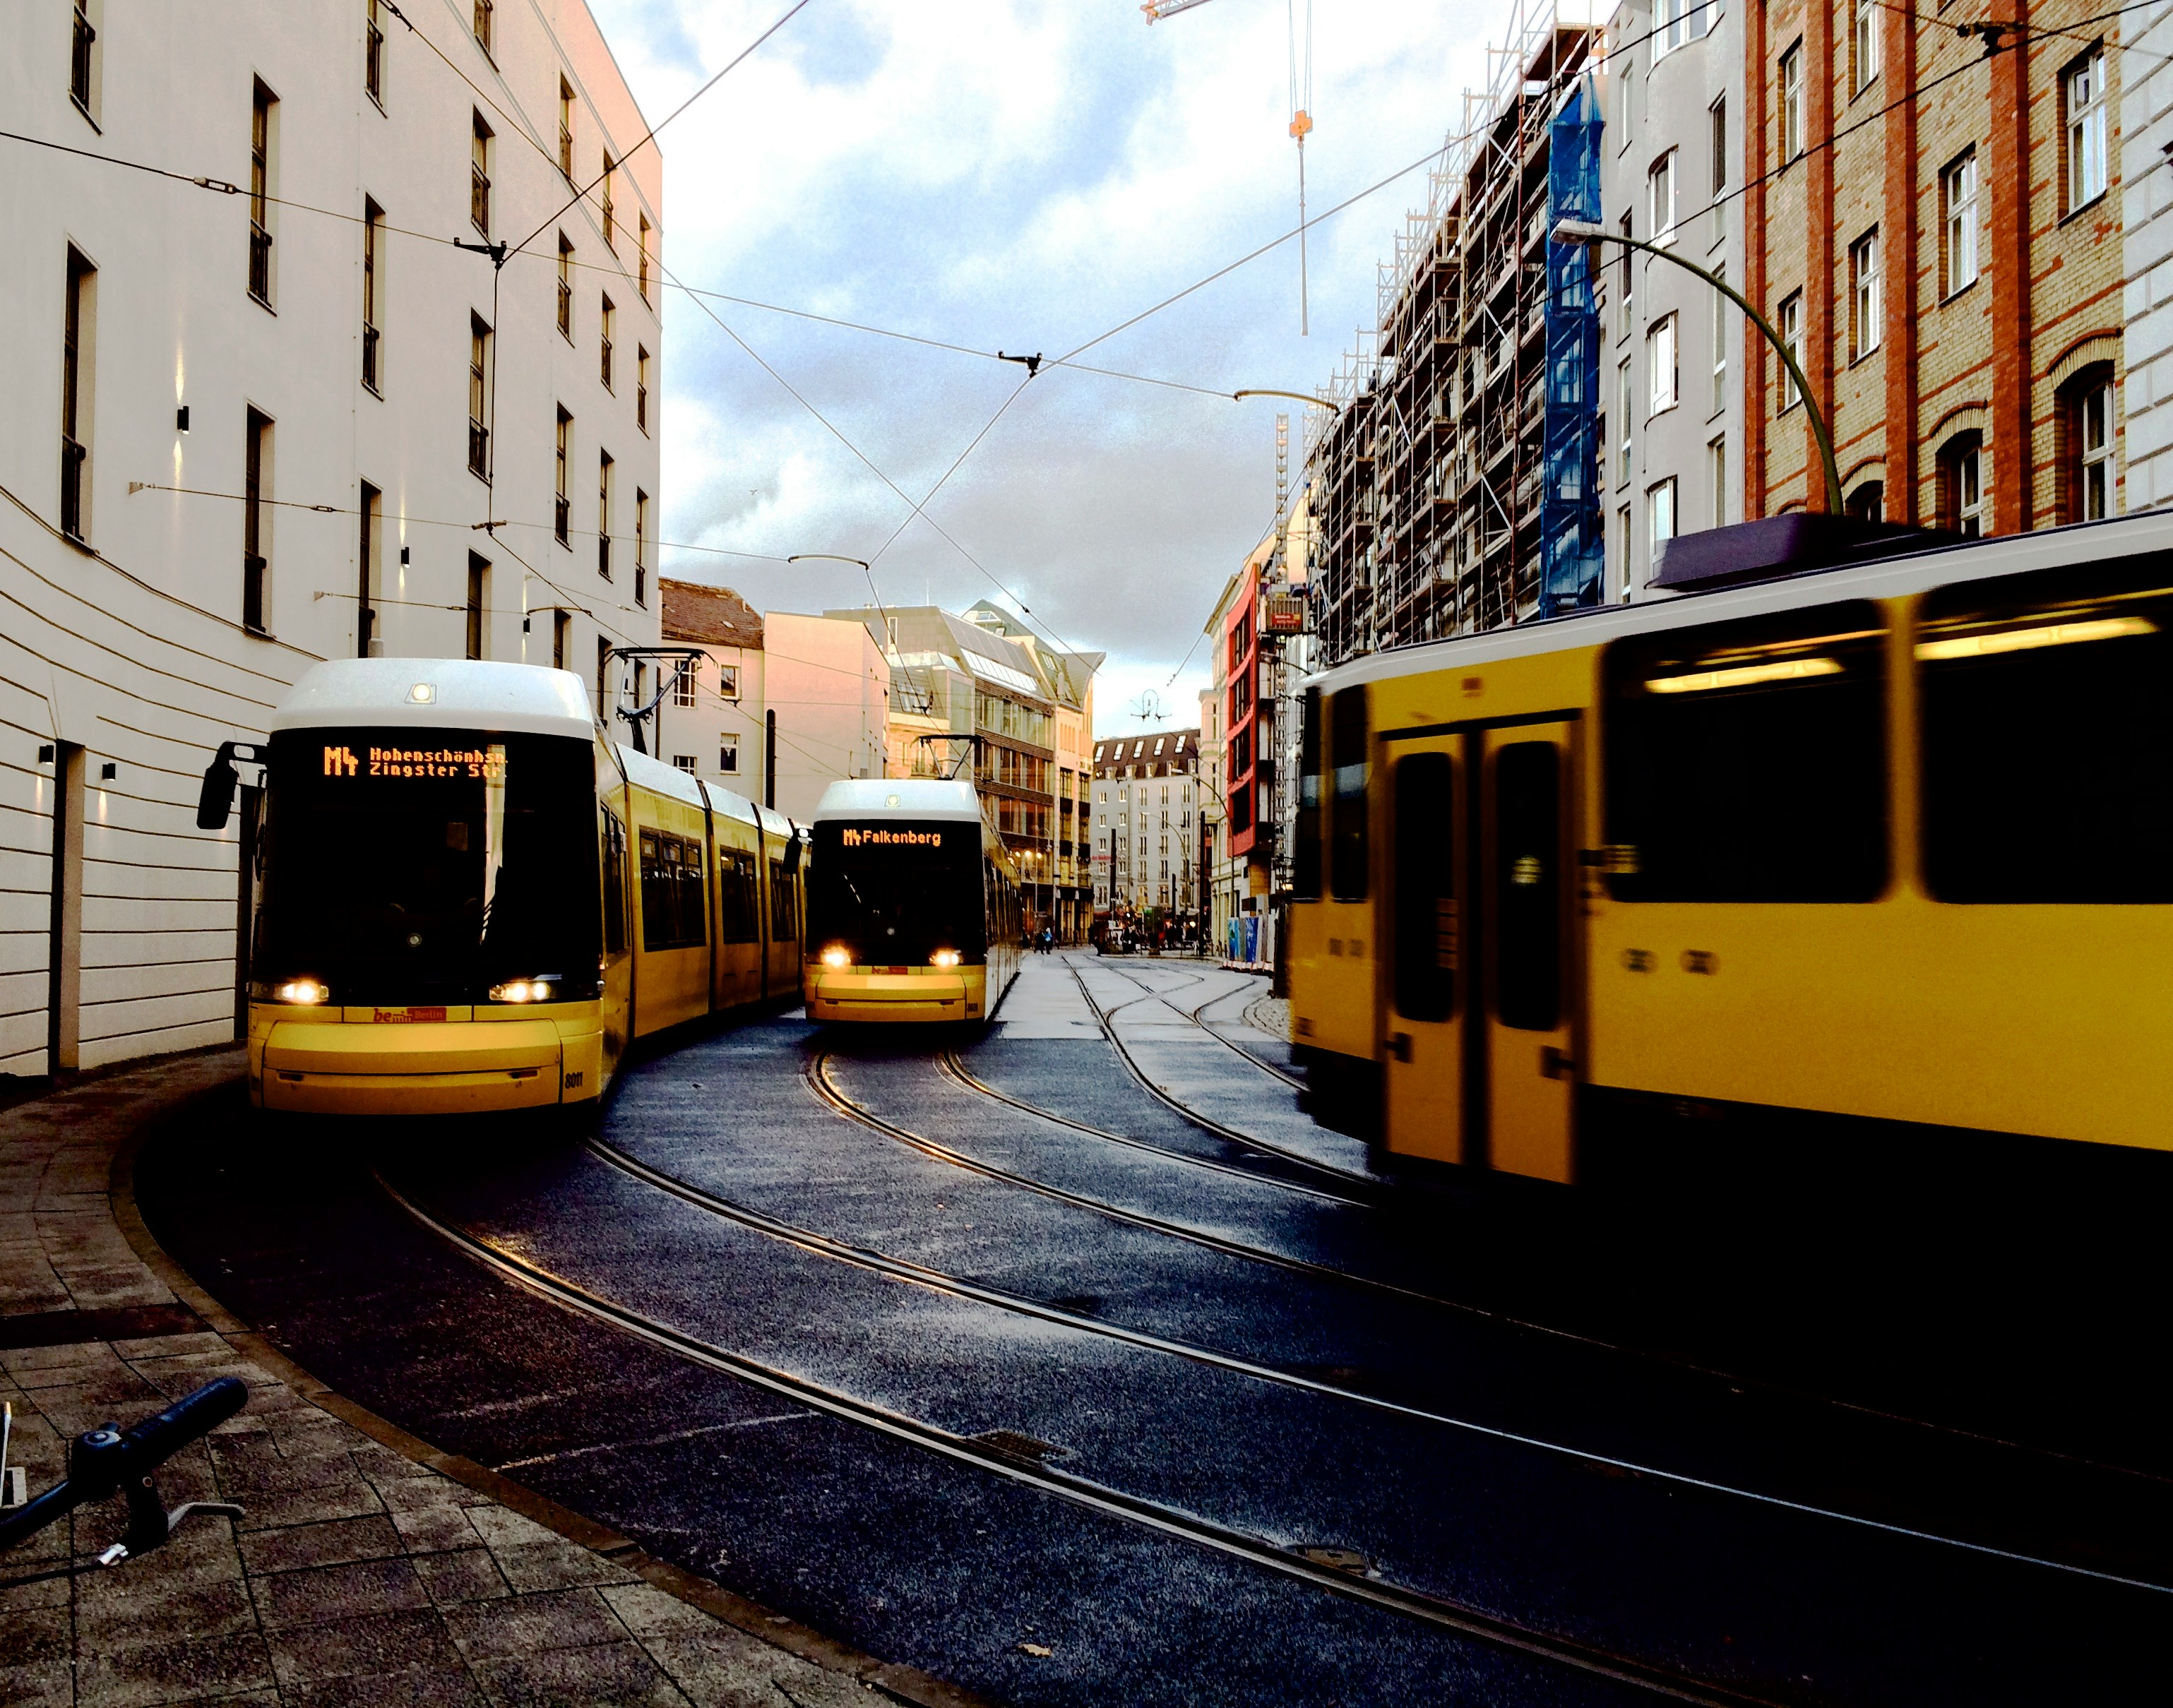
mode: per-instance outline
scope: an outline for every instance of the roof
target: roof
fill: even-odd
[[[763,617],[733,590],[699,585],[666,578],[659,580],[661,599],[661,633],[664,640],[759,649],[764,644]]]
[[[828,785],[813,816],[812,822],[879,819],[961,821],[979,823],[983,816],[979,798],[972,784],[962,779],[844,779]]]
[[[1196,727],[1097,741],[1093,757],[1095,764],[1174,762],[1198,752],[1201,731]]]
[[[481,730],[592,738],[597,728],[586,687],[577,675],[549,668],[487,660],[380,658],[332,660],[314,665],[304,672],[269,720],[272,730],[346,726]]]

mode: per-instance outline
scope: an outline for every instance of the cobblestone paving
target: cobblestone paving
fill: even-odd
[[[251,1389],[248,1408],[169,1462],[157,1482],[166,1504],[216,1499],[243,1505],[244,1517],[197,1517],[141,1560],[0,1590],[0,1704],[35,1708],[148,1708],[195,1702],[342,1708],[618,1704],[825,1708],[882,1699],[864,1673],[818,1666],[658,1588],[609,1558],[372,1439],[237,1350],[136,1254],[108,1198],[114,1152],[141,1116],[233,1071],[224,1057],[199,1057],[105,1080],[0,1113],[0,1397],[13,1408],[13,1462],[24,1467],[33,1494],[59,1479],[71,1436],[112,1419],[128,1425],[219,1375],[240,1376]],[[120,1535],[125,1518],[119,1501],[84,1509],[0,1560],[0,1579],[86,1560]],[[148,1315],[196,1325],[188,1332],[9,1346]]]

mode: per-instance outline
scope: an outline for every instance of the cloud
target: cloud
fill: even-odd
[[[682,283],[971,347],[1054,356],[1109,330],[1296,224],[1286,8],[1261,0],[1221,0],[1148,28],[1130,0],[937,5],[930,0],[816,0],[665,133],[664,261]],[[1307,241],[1313,336],[1298,336],[1298,253],[1291,243],[1103,343],[1081,360],[1203,387],[1211,396],[1044,368],[942,488],[924,520],[895,533],[910,509],[841,438],[918,500],[1017,387],[1021,368],[667,291],[663,374],[664,537],[777,556],[821,550],[872,556],[886,601],[961,605],[1009,588],[1053,635],[1111,655],[1097,721],[1112,733],[1150,687],[1184,725],[1195,721],[1203,655],[1169,682],[1226,582],[1272,519],[1276,403],[1227,401],[1242,385],[1313,389],[1376,313],[1376,264],[1427,189],[1421,170],[1313,231]],[[1351,0],[1316,11],[1308,205],[1318,211],[1440,147],[1504,13],[1463,0]],[[646,113],[661,117],[776,19],[782,0],[590,0]],[[666,552],[669,573],[726,582],[773,609],[862,603],[870,595],[860,571]],[[825,426],[731,341],[719,319],[756,348],[836,429]],[[1302,407],[1291,404],[1293,479],[1302,459]]]

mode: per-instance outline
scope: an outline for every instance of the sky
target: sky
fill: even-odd
[[[1109,655],[1095,690],[1097,735],[1194,725],[1208,675],[1202,629],[1227,580],[1274,520],[1275,412],[1291,410],[1292,481],[1302,463],[1303,404],[1227,396],[1246,386],[1313,391],[1376,316],[1377,264],[1426,189],[1422,167],[1309,231],[1310,337],[1301,336],[1298,251],[1292,241],[1083,353],[1077,360],[1216,395],[1047,366],[1036,376],[988,353],[1065,355],[1297,225],[1297,150],[1289,136],[1293,13],[1302,78],[1307,0],[1215,0],[1150,26],[1132,0],[814,0],[664,132],[663,265],[670,282],[664,300],[662,540],[665,574],[735,588],[765,611],[936,602],[958,610],[984,596],[1017,611],[1057,644]],[[1307,207],[1313,214],[1440,149],[1509,19],[1507,0],[1328,0],[1313,15]],[[660,120],[775,21],[790,0],[589,0],[649,121]],[[969,348],[963,354],[777,313],[782,307]],[[873,581],[851,563],[771,561],[811,552],[873,559]]]

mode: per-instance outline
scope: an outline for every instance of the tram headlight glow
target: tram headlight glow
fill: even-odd
[[[826,947],[822,952],[820,958],[822,965],[833,969],[844,968],[851,964],[850,952],[844,946],[833,944]]]
[[[272,1000],[279,1003],[300,1005],[319,1005],[329,1001],[330,993],[325,983],[313,978],[301,978],[281,982],[271,993]]]
[[[931,954],[930,962],[933,966],[941,968],[954,968],[961,963],[960,952],[953,949],[939,949]]]
[[[551,999],[553,993],[551,983],[544,978],[507,980],[491,987],[488,994],[490,1001],[513,1004],[544,1002]]]

